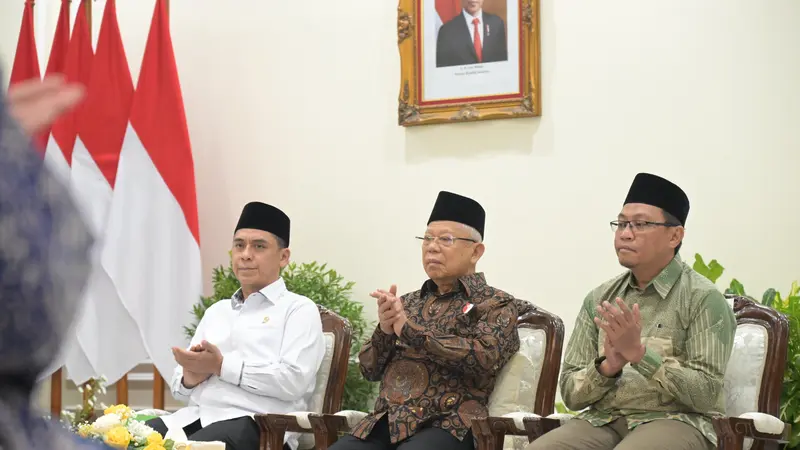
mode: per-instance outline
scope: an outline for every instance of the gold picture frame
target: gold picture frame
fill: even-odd
[[[438,0],[399,0],[397,30],[401,67],[398,119],[399,126],[406,126],[541,116],[541,96],[539,0],[490,0],[495,4],[502,1],[503,13],[507,21],[499,22],[501,30],[495,34],[502,33],[505,40],[505,59],[499,63],[467,63],[456,66],[452,63],[439,63],[446,58],[437,53],[452,48],[462,51],[465,42],[459,42],[460,47],[446,46],[436,41],[455,34],[438,33],[447,25],[451,31],[458,25],[461,40],[471,38],[463,32],[470,26],[459,16],[467,10],[451,13],[452,27],[436,11]],[[492,30],[489,25],[483,25],[484,49],[488,46]],[[499,92],[487,94],[495,86]],[[458,95],[458,88],[469,95]],[[472,49],[473,57],[481,48]],[[514,70],[520,75],[515,79]]]

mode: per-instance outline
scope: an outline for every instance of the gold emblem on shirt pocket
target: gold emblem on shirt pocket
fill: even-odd
[[[262,324],[265,324],[269,322],[270,321],[270,317],[268,316],[264,316],[263,321],[262,319]]]

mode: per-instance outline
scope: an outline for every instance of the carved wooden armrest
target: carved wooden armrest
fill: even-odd
[[[530,442],[532,442],[546,433],[558,427],[567,420],[569,420],[573,417],[565,414],[553,414],[545,418],[539,417],[527,417],[522,420]]]
[[[363,412],[357,411],[344,410],[333,414],[318,414],[314,413],[308,414],[308,421],[314,434],[315,442],[315,448],[318,450],[325,450],[336,442],[340,436],[350,431],[360,420],[364,418],[367,414]]]
[[[478,450],[501,449],[507,436],[526,436],[529,443],[545,433],[559,426],[566,421],[572,419],[573,415],[563,414],[553,414],[545,418],[532,413],[522,412],[516,412],[497,417],[491,417],[474,419],[471,426],[472,432],[478,443]]]
[[[471,423],[471,431],[477,442],[477,450],[492,450],[502,448],[506,436],[527,436],[527,432],[524,427],[523,419],[527,417],[540,417],[532,413],[520,412],[516,412],[507,414],[501,417],[486,417],[473,419]]]
[[[342,434],[349,431],[350,427],[345,416],[329,414],[309,414],[309,421],[313,430],[316,448],[318,450],[325,450],[330,446],[334,444]]]
[[[743,450],[744,439],[748,438],[768,443],[770,447],[778,448],[778,444],[787,443],[791,433],[791,426],[770,415],[756,412],[742,414],[738,417],[720,417],[711,419],[718,438],[718,449],[723,450]]]
[[[260,429],[260,450],[283,450],[284,442],[286,432],[314,433],[310,420],[310,416],[314,413],[304,412],[296,412],[283,415],[281,414],[257,414],[253,417]]]

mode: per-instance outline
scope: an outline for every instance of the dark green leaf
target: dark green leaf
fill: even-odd
[[[762,297],[762,299],[761,303],[766,306],[771,307],[773,306],[773,303],[775,299],[777,292],[775,289],[771,288],[765,291]]]
[[[733,278],[730,283],[730,287],[729,290],[732,294],[739,295],[745,295],[745,290],[743,284],[740,282],[735,278]]]

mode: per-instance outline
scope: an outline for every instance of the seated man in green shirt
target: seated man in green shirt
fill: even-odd
[[[590,292],[585,299],[567,347],[560,383],[561,394],[566,406],[573,410],[584,410],[577,417],[530,444],[528,449],[633,450],[646,449],[695,450],[716,448],[717,439],[709,417],[725,412],[723,385],[724,374],[732,350],[736,323],[732,308],[712,283],[693,270],[678,257],[690,204],[686,194],[676,185],[655,175],[641,173],[635,177],[619,217],[610,224],[615,232],[615,248],[620,264],[629,270]]]

